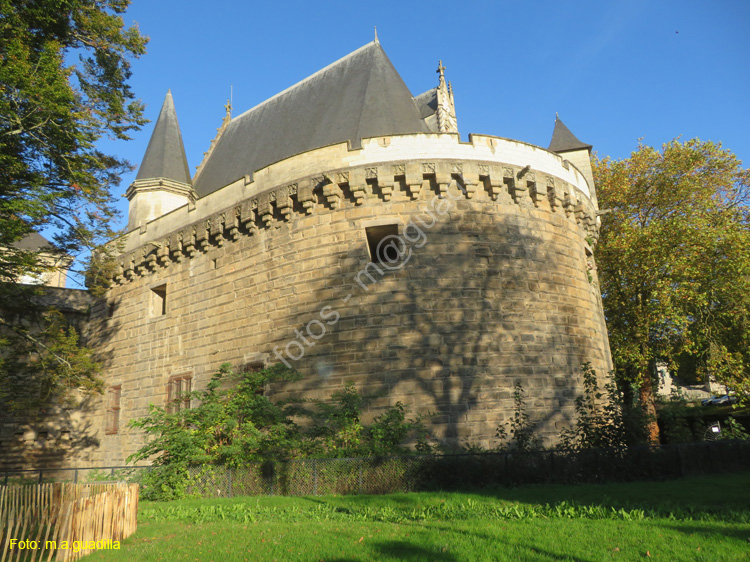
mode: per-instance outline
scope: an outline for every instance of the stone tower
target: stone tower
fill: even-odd
[[[131,230],[186,204],[195,202],[195,197],[182,138],[171,92],[168,91],[140,167],[135,180],[125,193],[129,201],[128,229]]]
[[[144,436],[127,427],[126,421],[146,414],[149,404],[165,405],[173,388],[202,388],[223,361],[252,368],[282,361],[305,375],[300,382],[267,388],[272,395],[326,398],[350,381],[370,397],[368,415],[377,415],[381,408],[400,400],[414,412],[431,413],[432,438],[449,446],[469,442],[493,447],[496,427],[512,416],[514,384],[522,383],[532,419],[549,444],[571,422],[575,398],[581,390],[580,367],[587,361],[601,374],[612,368],[593,255],[598,226],[596,197],[587,146],[557,120],[549,149],[496,136],[471,134],[466,142],[459,138],[454,100],[441,63],[436,87],[414,97],[376,40],[238,116],[226,120],[191,181],[170,93],[167,97],[136,180],[129,190],[131,231],[120,241],[121,254],[105,301],[93,309],[91,333],[103,355],[112,404],[103,403],[93,426],[103,428],[95,463],[119,463],[139,446]],[[107,422],[116,412],[119,424]]]

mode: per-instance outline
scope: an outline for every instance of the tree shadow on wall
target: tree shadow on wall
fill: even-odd
[[[41,367],[37,369],[32,357],[17,357],[22,368],[15,371],[5,385],[8,400],[0,400],[0,469],[15,470],[33,468],[55,469],[68,465],[74,460],[82,460],[99,445],[99,428],[95,428],[90,416],[97,411],[103,398],[99,391],[82,391],[76,388],[74,379],[64,385],[64,391],[55,388],[44,378],[48,376]],[[99,323],[93,331],[87,324],[91,318],[89,311],[68,306],[64,299],[55,303],[54,295],[46,295],[45,305],[52,305],[63,314],[68,325],[77,331],[80,346],[94,348],[96,352],[93,358],[103,368],[111,359],[111,354],[103,344],[119,329],[114,321]],[[35,331],[35,320],[27,307],[22,315],[16,315],[14,321],[23,324],[32,337],[39,337]]]
[[[401,400],[415,413],[430,413],[437,438],[444,446],[476,441],[487,447],[495,446],[494,429],[513,414],[513,384],[520,383],[526,391],[527,407],[538,428],[549,437],[557,433],[556,423],[566,424],[580,387],[578,374],[582,365],[595,351],[578,330],[578,308],[567,299],[566,281],[577,262],[569,257],[566,266],[560,266],[559,246],[550,245],[528,225],[527,215],[486,213],[474,202],[454,201],[454,208],[429,226],[431,220],[424,211],[426,203],[422,201],[411,218],[404,216],[395,244],[401,244],[393,263],[371,264],[366,240],[352,250],[334,253],[324,287],[307,305],[308,321],[301,315],[300,333],[311,332],[303,358],[291,364],[307,377],[284,390],[332,393],[351,380],[366,397],[373,412]],[[319,311],[326,311],[329,326],[323,325]],[[586,275],[582,262],[576,274],[585,280]]]

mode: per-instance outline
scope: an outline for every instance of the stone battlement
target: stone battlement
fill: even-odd
[[[243,236],[251,236],[260,230],[273,228],[275,223],[291,221],[294,215],[308,215],[318,212],[333,212],[344,207],[363,205],[366,201],[387,202],[393,199],[418,200],[431,196],[443,197],[450,187],[458,188],[466,199],[482,199],[500,204],[541,207],[553,213],[561,213],[578,224],[590,239],[596,240],[598,236],[596,203],[589,197],[589,188],[583,176],[567,160],[532,145],[497,138],[472,135],[470,143],[458,143],[455,135],[420,135],[423,139],[371,139],[360,152],[370,152],[371,162],[332,169],[323,167],[318,171],[269,186],[266,178],[277,179],[281,168],[290,171],[298,168],[297,162],[281,162],[256,174],[257,182],[248,177],[237,183],[250,195],[231,206],[207,213],[215,203],[199,210],[192,202],[128,234],[112,280],[116,283],[125,283],[138,276],[146,275],[173,262],[179,262]],[[473,148],[480,147],[480,156],[489,149],[495,149],[498,157],[515,156],[511,161],[445,158],[383,159],[388,147],[393,145],[394,156],[400,156],[422,145],[422,152],[438,152],[446,137],[450,144]],[[330,151],[339,147],[327,147],[289,160],[318,161],[330,163]],[[557,164],[557,172],[537,153],[542,153]],[[504,144],[516,145],[513,151],[496,150]],[[528,160],[539,166],[519,165]]]

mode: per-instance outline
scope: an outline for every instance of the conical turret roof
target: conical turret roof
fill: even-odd
[[[591,150],[592,146],[581,141],[574,135],[560,119],[557,114],[551,142],[547,150],[557,153],[583,149]]]
[[[294,155],[325,146],[348,141],[357,146],[363,138],[396,134],[427,133],[431,131],[421,117],[411,93],[381,47],[377,39],[232,120],[222,134],[213,150],[195,178],[195,188],[199,196],[204,196],[264,167]]]
[[[165,178],[191,185],[191,179],[185,151],[172,96],[170,89],[166,95],[161,111],[157,120],[145,154],[136,177],[137,180],[155,178]]]

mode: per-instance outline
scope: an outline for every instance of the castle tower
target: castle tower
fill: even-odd
[[[225,361],[242,369],[277,363],[289,365],[304,377],[298,381],[268,385],[268,395],[280,400],[292,397],[325,400],[351,382],[369,399],[364,415],[371,418],[398,401],[429,420],[431,439],[450,447],[470,442],[489,448],[497,445],[496,428],[513,418],[513,388],[520,383],[530,399],[528,413],[539,435],[550,445],[574,422],[576,397],[581,393],[581,365],[588,363],[603,377],[612,367],[593,254],[598,232],[596,197],[590,159],[591,146],[579,141],[558,118],[549,150],[520,141],[484,134],[458,135],[453,97],[441,63],[436,86],[414,97],[378,42],[374,40],[245,112],[227,116],[191,183],[171,97],[169,93],[136,180],[129,190],[131,229],[119,242],[106,302],[117,303],[116,311],[98,302],[92,313],[90,345],[108,351],[103,366],[105,382],[122,401],[117,429],[108,433],[107,410],[100,407],[90,423],[103,432],[93,463],[121,464],[146,438],[125,422],[147,415],[149,404],[168,405],[175,384],[202,389]]]
[[[195,201],[195,193],[193,189],[184,147],[171,92],[171,89],[167,94],[136,178],[126,192],[129,203],[128,230],[132,230],[148,222],[188,203]]]
[[[572,163],[584,176],[591,190],[590,196],[594,204],[598,208],[590,157],[592,146],[581,141],[572,133],[556,114],[555,124],[551,141],[548,150],[556,153]]]

